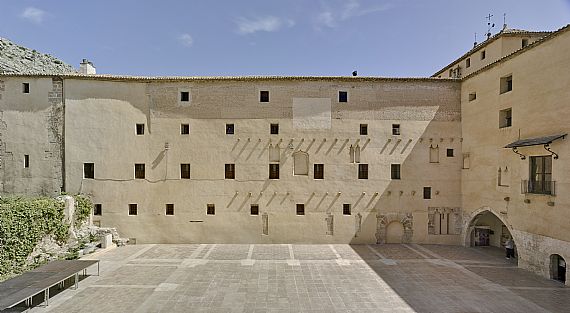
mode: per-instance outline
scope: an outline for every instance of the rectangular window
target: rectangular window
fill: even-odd
[[[512,79],[512,75],[508,75],[510,76],[505,76],[500,78],[500,94],[506,93],[512,91],[513,85]]]
[[[552,177],[552,156],[530,156],[530,168],[528,189],[528,193],[541,194],[554,194],[553,190],[554,192]]]
[[[469,169],[470,167],[470,153],[464,153],[463,156],[463,169]]]
[[[215,205],[213,204],[207,204],[207,215],[215,215]]]
[[[423,199],[431,199],[431,187],[424,187],[423,190]]]
[[[339,100],[337,101],[342,102],[347,102],[348,100],[348,92],[346,91],[339,91]]]
[[[225,179],[235,179],[235,164],[225,164]]]
[[[165,215],[174,215],[174,204],[166,204],[165,213]]]
[[[260,91],[260,102],[269,102],[270,100],[269,95],[269,91]]]
[[[180,101],[185,102],[189,102],[190,97],[190,93],[187,91],[184,91],[180,92]]]
[[[188,135],[189,133],[189,124],[181,124],[181,135]]]
[[[477,96],[475,92],[471,92],[473,93],[469,93],[468,98],[469,101],[472,101],[476,100]]]
[[[252,215],[259,215],[259,205],[257,204],[251,204],[250,209],[251,216]]]
[[[270,124],[270,134],[279,134],[279,124]]]
[[[279,179],[279,164],[269,164],[269,179]]]
[[[144,135],[145,124],[136,124],[136,134],[139,135]]]
[[[359,164],[358,169],[358,179],[368,179],[368,164]]]
[[[138,213],[138,205],[136,204],[129,204],[129,215],[137,215]]]
[[[470,58],[467,58],[466,61],[466,68],[469,68],[471,65]]]
[[[482,52],[481,50],[480,57],[481,55],[481,60],[484,60],[486,57],[486,52],[484,49]]]
[[[87,179],[94,179],[94,163],[84,163],[84,178]]]
[[[97,216],[101,216],[102,214],[102,204],[94,204],[93,215]]]
[[[448,156],[446,157],[454,157],[454,149],[447,149],[446,155]]]
[[[145,164],[135,164],[135,179],[145,179]]]
[[[512,110],[513,109],[510,108],[506,109],[499,111],[499,128],[511,127],[512,125]]]
[[[430,145],[429,157],[430,163],[439,163],[439,148],[437,144],[435,147],[432,145]]]
[[[30,160],[29,155],[24,155],[24,168],[29,168],[30,166]]]
[[[324,179],[324,164],[314,164],[314,179]]]
[[[366,124],[360,124],[360,135],[368,135],[368,125]]]
[[[296,215],[305,215],[305,209],[304,204],[296,204]]]
[[[400,124],[392,124],[392,134],[395,135],[400,135]]]
[[[402,179],[401,178],[401,165],[399,164],[391,164],[391,179],[396,180]]]
[[[234,124],[226,124],[226,134],[234,134],[235,130],[234,128]]]
[[[522,38],[521,45],[523,49],[525,47],[528,46],[528,39],[524,38],[523,40]]]
[[[190,164],[180,164],[180,171],[181,179],[190,179]]]
[[[27,94],[30,93],[30,87],[29,83],[23,83],[22,86],[23,90],[22,88],[23,93]]]
[[[343,204],[343,215],[351,215],[351,205],[349,204]]]

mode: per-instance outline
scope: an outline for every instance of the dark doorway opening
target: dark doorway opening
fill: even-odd
[[[551,278],[554,280],[561,281],[559,282],[565,283],[566,281],[566,262],[563,257],[557,254],[555,254],[550,256]]]

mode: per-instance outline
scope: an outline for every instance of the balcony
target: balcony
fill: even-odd
[[[550,195],[555,196],[555,181],[538,181],[522,180],[521,185],[521,189],[523,194],[535,194]]]

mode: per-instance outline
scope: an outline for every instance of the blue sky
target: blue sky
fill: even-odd
[[[485,16],[490,13],[494,15],[495,33],[500,30],[506,12],[508,27],[533,30],[554,30],[570,23],[570,0],[473,0],[381,0],[310,0],[240,0],[180,1],[105,0],[89,1],[67,0],[0,0],[0,35],[24,46],[54,55],[76,67],[83,57],[92,60],[101,74],[210,76],[214,75],[349,75],[354,70],[358,70],[360,76],[378,76],[401,77],[429,76],[471,48],[473,44],[475,31],[480,42],[486,30]]]

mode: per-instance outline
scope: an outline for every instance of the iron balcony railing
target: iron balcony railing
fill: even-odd
[[[555,181],[540,181],[522,180],[521,184],[522,194],[539,194],[550,195],[555,196]]]

